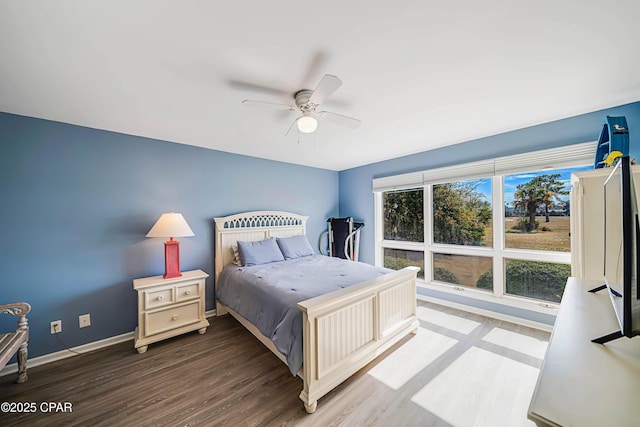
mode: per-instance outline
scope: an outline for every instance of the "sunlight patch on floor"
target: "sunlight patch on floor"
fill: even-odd
[[[493,328],[489,333],[482,338],[485,341],[523,353],[527,354],[536,358],[543,359],[548,345],[548,340],[544,341],[536,338],[500,328]]]
[[[462,355],[428,384],[412,397],[412,401],[451,424],[459,427],[466,426],[533,426],[536,424],[527,419],[528,406],[537,380],[538,370],[503,356],[476,347],[472,347]]]
[[[422,328],[418,328],[418,333],[399,348],[386,357],[367,373],[389,387],[397,390],[436,359],[457,343],[457,340]]]
[[[451,314],[444,313],[440,311],[421,306],[417,306],[417,317],[421,320],[441,326],[464,334],[468,334],[481,324],[481,323]]]

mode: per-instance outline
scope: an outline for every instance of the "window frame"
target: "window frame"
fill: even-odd
[[[463,293],[468,297],[541,313],[556,312],[560,304],[506,293],[505,272],[506,259],[557,263],[571,265],[571,251],[565,252],[507,248],[505,240],[504,177],[517,173],[536,172],[592,165],[595,154],[596,141],[543,150],[478,162],[457,165],[403,175],[374,179],[375,265],[384,266],[384,249],[388,248],[421,251],[424,255],[424,268],[425,280],[418,279],[418,287],[459,295]],[[490,178],[492,182],[492,209],[493,247],[467,246],[433,243],[433,185],[446,182],[464,181],[476,178]],[[424,242],[416,242],[385,240],[383,236],[383,193],[388,191],[413,189],[423,189]],[[493,291],[433,281],[433,253],[492,257],[493,261],[494,282]],[[483,175],[490,171],[491,175]],[[551,163],[547,159],[553,159]]]

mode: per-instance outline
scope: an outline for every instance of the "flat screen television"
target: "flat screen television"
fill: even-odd
[[[640,224],[638,218],[638,206],[629,156],[625,156],[620,159],[607,179],[604,184],[604,285],[590,291],[594,292],[607,289],[619,324],[620,330],[592,340],[596,343],[602,344],[624,336],[630,338],[636,335],[640,335],[640,321],[639,274],[640,263],[638,246],[640,242]]]

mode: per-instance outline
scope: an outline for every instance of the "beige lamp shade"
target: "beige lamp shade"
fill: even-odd
[[[163,213],[147,234],[146,237],[187,237],[194,236],[194,233],[184,218],[181,213]]]

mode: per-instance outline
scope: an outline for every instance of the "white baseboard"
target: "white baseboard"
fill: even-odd
[[[65,349],[57,352],[44,355],[29,359],[28,358],[27,367],[30,368],[53,362],[77,355],[76,353],[85,353],[93,351],[123,342],[134,339],[134,331],[124,334],[89,343],[75,347],[70,348],[71,351]],[[18,372],[17,362],[4,367],[0,372],[0,376],[2,376]],[[214,309],[205,312],[205,316],[208,318],[216,315],[216,310]]]
[[[124,334],[89,343],[75,347],[52,353],[29,359],[28,358],[27,367],[30,368],[38,366],[71,357],[77,355],[68,350],[78,353],[85,353],[103,348],[126,341],[134,339],[134,332],[130,332]],[[4,367],[0,372],[0,376],[18,372],[17,362]]]
[[[496,319],[548,332],[552,332],[553,326],[543,323],[504,314],[467,305],[418,294],[418,299],[440,305],[450,307]]]

